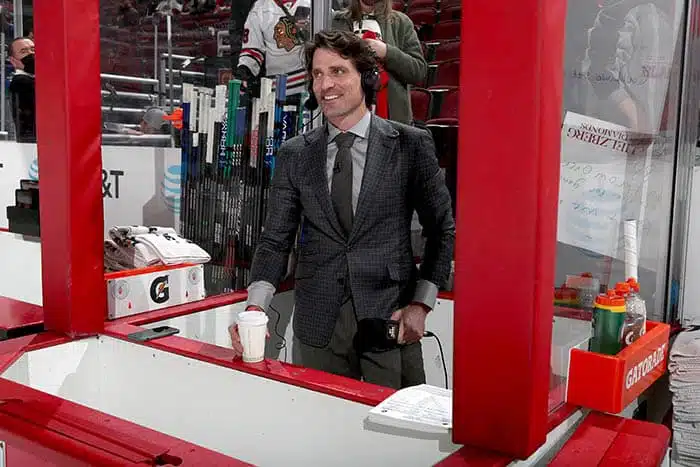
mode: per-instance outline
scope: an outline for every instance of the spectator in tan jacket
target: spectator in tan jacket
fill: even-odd
[[[331,27],[338,29],[353,31],[368,42],[378,57],[382,69],[388,76],[385,89],[380,89],[377,99],[379,104],[384,90],[388,104],[388,115],[379,115],[391,120],[411,124],[413,120],[410,97],[410,86],[424,82],[427,74],[427,64],[413,22],[404,13],[393,10],[390,0],[350,0],[348,8],[336,14]]]

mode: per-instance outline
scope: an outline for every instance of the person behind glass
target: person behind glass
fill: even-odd
[[[261,76],[274,77],[281,75],[287,75],[287,96],[299,94],[305,87],[305,72],[300,58],[304,42],[308,39],[311,21],[311,0],[256,0],[247,16],[241,39],[241,50],[235,72],[236,77],[243,81],[244,88],[258,80]]]
[[[157,107],[149,107],[143,114],[139,127],[142,134],[169,134],[169,124],[166,118],[168,113]]]
[[[31,39],[24,37],[13,40],[9,46],[9,60],[15,69],[9,88],[10,104],[11,111],[16,130],[17,142],[36,142],[35,115],[35,50],[34,43]]]
[[[370,112],[378,78],[375,56],[368,42],[347,31],[331,30],[317,33],[304,52],[310,83],[310,109],[319,105],[326,122],[321,126],[287,141],[279,149],[268,205],[268,216],[253,259],[246,309],[266,312],[282,277],[287,272],[287,259],[292,248],[299,223],[304,218],[304,236],[299,248],[295,277],[294,346],[293,356],[295,364],[395,388],[424,383],[425,379],[421,345],[426,317],[435,305],[438,288],[448,281],[455,231],[448,192],[436,158],[434,143],[428,131],[378,117]],[[398,344],[376,350],[364,345],[358,330],[378,323],[384,327],[390,319],[398,322]],[[410,227],[414,210],[428,233],[426,253],[418,271],[411,252]],[[243,351],[235,324],[230,327],[233,348],[238,356]]]
[[[588,32],[588,45],[584,61],[586,76],[600,104],[596,117],[623,125],[635,132],[653,133],[666,126],[668,88],[675,43],[673,32],[674,2],[647,0],[619,0],[602,2],[593,26]]]
[[[427,63],[423,55],[421,45],[411,19],[402,12],[394,11],[390,0],[350,0],[348,8],[335,15],[332,24],[332,28],[352,31],[366,40],[379,58],[382,71],[386,76],[377,98],[376,113],[382,117],[408,124],[412,124],[413,118],[410,97],[410,85],[418,85],[426,80],[427,70]]]

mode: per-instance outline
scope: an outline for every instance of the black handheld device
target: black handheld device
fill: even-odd
[[[143,342],[155,339],[173,335],[179,333],[179,329],[173,327],[165,326],[156,327],[139,331],[132,333],[127,336],[129,340]]]
[[[354,339],[354,343],[355,349],[359,352],[379,352],[391,350],[398,346],[399,326],[399,321],[387,320],[379,318],[367,318],[358,321],[358,329]]]

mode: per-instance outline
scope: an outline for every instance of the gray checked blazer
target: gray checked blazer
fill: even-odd
[[[449,194],[439,167],[432,138],[429,132],[372,115],[364,175],[351,233],[345,238],[332,206],[326,175],[327,133],[325,125],[288,140],[279,149],[269,197],[267,218],[252,264],[251,281],[264,280],[277,287],[287,268],[287,259],[303,216],[305,227],[295,275],[295,291],[294,334],[305,344],[318,347],[327,345],[333,332],[348,280],[358,319],[369,318],[389,318],[392,312],[410,303],[417,279],[427,279],[442,288],[450,273],[455,231]],[[423,262],[419,271],[414,265],[410,237],[411,221],[415,209],[427,236]]]

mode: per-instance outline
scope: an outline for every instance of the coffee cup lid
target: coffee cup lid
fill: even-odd
[[[260,325],[267,324],[269,319],[267,315],[263,312],[257,311],[244,311],[238,313],[238,323],[244,323],[248,325]]]

